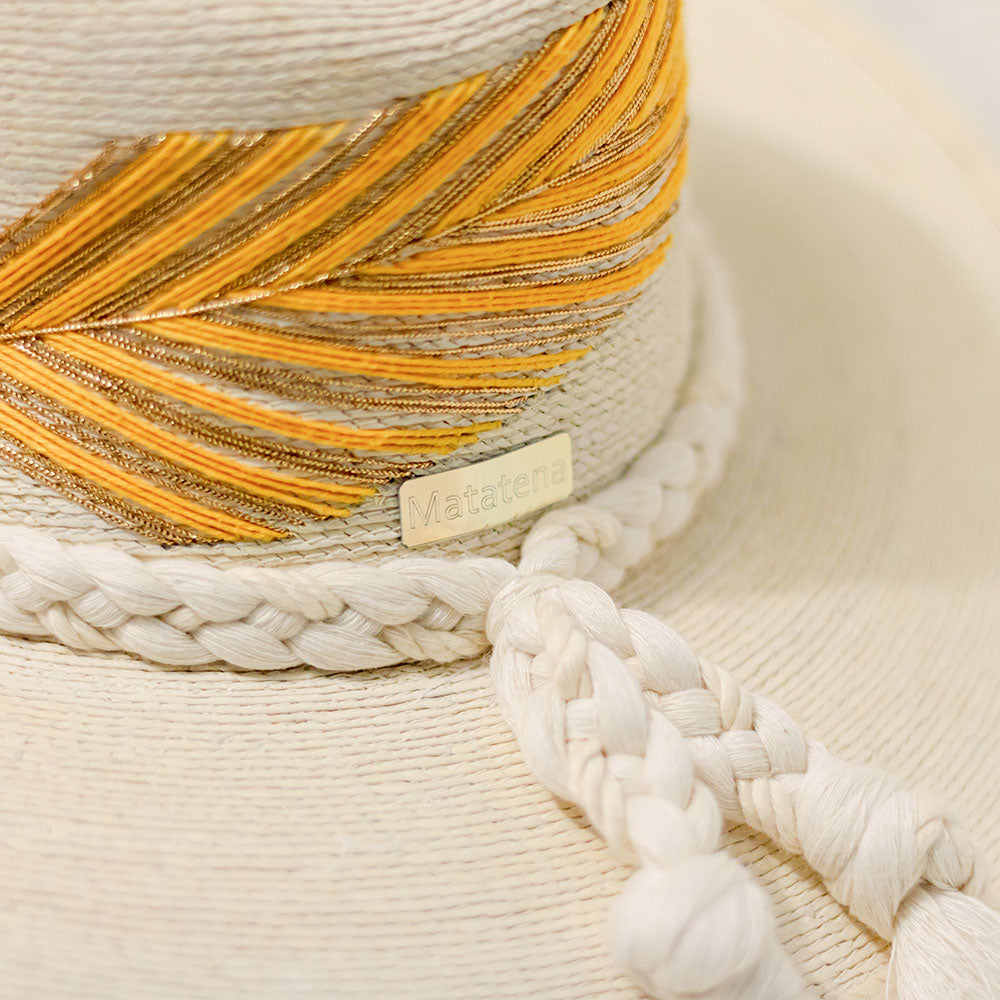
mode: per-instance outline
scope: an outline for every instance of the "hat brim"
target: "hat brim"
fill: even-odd
[[[747,335],[748,397],[736,453],[691,526],[628,579],[621,599],[666,615],[698,652],[780,701],[810,733],[846,757],[875,761],[952,802],[990,859],[1000,862],[1000,749],[994,728],[1000,715],[1000,468],[994,456],[1000,417],[1000,190],[974,140],[959,138],[920,89],[824,11],[794,3],[701,0],[692,13],[696,184],[702,208],[731,277]],[[493,701],[486,665],[478,662],[341,675],[168,670],[124,657],[81,655],[49,643],[0,641],[0,808],[0,971],[10,996],[177,997],[633,997],[639,994],[609,965],[604,938],[606,908],[626,875],[573,808],[560,809],[530,775]],[[819,996],[877,996],[885,974],[886,945],[850,919],[812,873],[761,838],[736,829],[728,842],[772,889],[785,945]]]

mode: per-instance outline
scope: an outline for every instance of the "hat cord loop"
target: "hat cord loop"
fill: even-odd
[[[718,274],[708,271],[715,311],[704,318],[700,377],[687,394],[703,397],[679,409],[661,443],[646,452],[629,476],[588,503],[552,511],[540,518],[525,540],[517,575],[495,596],[485,627],[492,645],[491,670],[500,706],[533,772],[558,796],[579,805],[616,855],[637,867],[611,911],[610,936],[613,955],[651,995],[663,998],[785,1000],[809,995],[777,941],[767,893],[736,860],[718,848],[723,821],[745,823],[806,860],[854,916],[893,944],[887,993],[901,1000],[996,1000],[1000,995],[1000,915],[975,898],[986,890],[986,873],[965,831],[932,801],[876,767],[844,762],[807,737],[779,706],[744,687],[725,670],[699,660],[677,632],[651,614],[618,607],[607,591],[658,540],[677,531],[689,518],[695,495],[716,477],[734,430],[735,403],[709,403],[734,368],[723,335],[735,325]]]
[[[618,858],[638,866],[612,910],[610,933],[613,955],[652,996],[781,1000],[809,995],[775,939],[773,916],[764,890],[736,860],[718,849],[723,820],[746,823],[808,862],[851,913],[893,944],[890,976],[899,1000],[990,1000],[1000,995],[1000,917],[975,898],[987,881],[967,835],[945,812],[880,769],[842,761],[805,735],[778,705],[744,688],[726,671],[698,660],[679,634],[650,614],[618,607],[602,588],[585,580],[563,578],[535,569],[508,584],[493,603],[486,627],[494,647],[490,665],[500,705],[534,773],[559,797],[578,804]]]

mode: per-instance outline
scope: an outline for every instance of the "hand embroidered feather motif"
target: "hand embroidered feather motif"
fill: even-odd
[[[517,63],[381,110],[364,121],[305,126],[264,133],[171,134],[110,146],[84,171],[0,236],[0,458],[111,521],[164,543],[278,539],[306,519],[342,516],[381,485],[407,475],[489,431],[587,351],[582,341],[608,328],[661,261],[685,163],[684,70],[676,8],[667,0],[614,0]]]

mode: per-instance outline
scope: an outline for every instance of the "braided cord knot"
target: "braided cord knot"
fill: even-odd
[[[677,631],[645,612],[618,608],[606,591],[659,540],[679,530],[691,516],[695,496],[716,477],[734,430],[735,406],[720,407],[702,384],[702,395],[679,410],[663,440],[638,459],[627,478],[580,505],[549,512],[538,521],[524,542],[518,573],[498,591],[485,618],[498,701],[533,771],[557,796],[578,803],[618,857],[638,866],[611,911],[611,950],[648,993],[661,998],[772,1000],[806,996],[800,978],[778,946],[769,900],[739,864],[717,849],[722,821],[745,822],[806,859],[854,916],[893,942],[891,972],[898,1000],[993,1000],[1000,995],[1000,917],[974,898],[986,881],[968,837],[947,814],[878,768],[843,762],[804,734],[784,710],[713,664],[699,660]]]
[[[799,977],[775,943],[769,902],[764,891],[734,859],[717,850],[722,828],[720,806],[708,785],[697,776],[682,733],[639,682],[642,677],[667,670],[669,676],[691,680],[692,656],[667,665],[663,646],[649,642],[640,619],[619,610],[608,593],[594,583],[531,571],[505,585],[486,618],[493,649],[491,668],[499,702],[535,775],[560,797],[578,803],[616,856],[639,867],[611,912],[612,950],[638,981],[655,996],[743,997],[752,1000],[804,997]]]
[[[564,521],[558,542],[534,551],[552,556],[548,568],[521,569],[498,593],[487,615],[492,674],[500,705],[534,774],[558,796],[579,805],[618,858],[638,867],[611,912],[613,954],[654,997],[766,998],[806,996],[798,976],[776,943],[769,899],[741,866],[718,849],[722,819],[745,822],[806,859],[836,897],[860,920],[894,944],[893,969],[900,1000],[946,997],[992,1000],[1000,987],[1000,919],[973,897],[985,887],[985,871],[965,831],[929,798],[875,767],[845,762],[808,737],[778,705],[744,687],[727,671],[698,659],[679,634],[651,614],[618,607],[604,589],[590,581],[563,578],[551,570],[571,564]]]
[[[965,891],[974,896],[986,886],[982,868],[967,832],[925,794],[908,789],[891,775],[877,768],[841,761],[817,746],[801,783],[797,803],[798,827],[803,856],[825,881],[831,893],[865,923],[888,940],[894,936],[897,916],[905,899],[915,888]]]

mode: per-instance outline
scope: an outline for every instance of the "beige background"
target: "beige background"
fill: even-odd
[[[955,101],[986,135],[996,151],[1000,151],[1000,4],[993,0],[950,0],[946,4],[930,0],[839,0],[840,6],[867,22],[887,42],[893,45]]]

